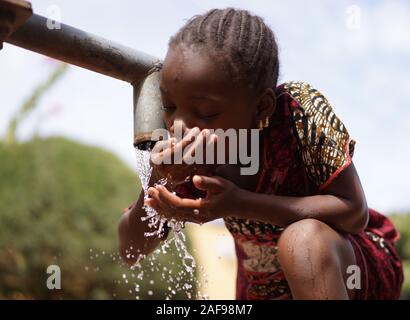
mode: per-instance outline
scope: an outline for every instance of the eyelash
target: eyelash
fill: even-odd
[[[218,116],[221,113],[218,113],[214,114],[205,116],[203,115],[197,114],[198,117],[204,120],[210,120]]]

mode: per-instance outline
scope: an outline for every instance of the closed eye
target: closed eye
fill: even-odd
[[[221,114],[220,112],[218,113],[216,113],[207,115],[197,114],[198,117],[205,120],[210,120],[215,118]]]

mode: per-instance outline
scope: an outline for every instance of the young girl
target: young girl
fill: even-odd
[[[154,166],[146,203],[163,216],[198,223],[223,218],[234,239],[238,261],[237,288],[237,299],[398,299],[403,279],[401,263],[394,246],[399,236],[389,219],[372,209],[368,209],[364,193],[352,159],[355,143],[325,97],[309,84],[301,82],[288,82],[277,86],[279,68],[277,44],[273,33],[261,18],[243,10],[227,8],[211,10],[203,15],[194,16],[170,40],[169,49],[160,72],[160,88],[164,107],[163,118],[168,130],[172,133],[176,122],[184,125],[188,138],[181,141],[170,141],[164,155],[187,145],[193,137],[209,138],[209,129],[244,129],[260,128],[260,169],[256,175],[248,176],[239,174],[240,165],[229,164],[216,167],[179,165]],[[149,254],[162,239],[143,236],[150,228],[142,220],[144,199],[142,193],[135,205],[131,205],[122,217],[119,227],[120,250],[125,260],[132,263],[139,254]],[[190,185],[174,189],[154,184],[161,177],[177,180],[195,171]],[[199,190],[204,196],[198,198]]]

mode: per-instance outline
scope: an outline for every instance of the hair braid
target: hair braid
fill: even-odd
[[[222,61],[228,65],[228,69],[232,74],[233,80],[243,81],[247,85],[252,86],[257,89],[262,89],[268,87],[276,87],[279,73],[278,49],[275,37],[273,31],[267,26],[262,18],[252,14],[248,11],[230,7],[223,9],[212,9],[201,15],[194,15],[175,35],[170,38],[169,47],[174,48],[182,44],[188,47],[194,47],[202,50],[208,54],[222,59]]]

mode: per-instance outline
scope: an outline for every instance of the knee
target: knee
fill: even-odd
[[[279,262],[293,294],[295,298],[343,299],[348,297],[345,285],[345,275],[344,271],[347,265],[354,264],[355,262],[353,250],[349,245],[348,240],[336,231],[324,223],[314,219],[304,219],[289,225],[282,233],[278,245],[278,254]]]
[[[291,224],[285,228],[280,237],[279,242],[279,246],[281,247],[285,244],[304,244],[318,242],[329,233],[329,229],[332,229],[328,225],[320,221],[315,219],[310,218],[306,219],[300,220]]]
[[[324,263],[334,262],[337,258],[336,249],[341,238],[336,231],[335,231],[326,224],[316,219],[303,219],[288,226],[281,234],[278,244],[278,259],[284,269],[288,266],[293,268],[295,264],[304,265],[309,262],[310,263],[315,262],[323,264]]]

